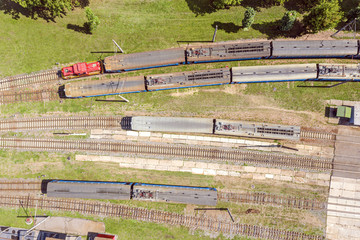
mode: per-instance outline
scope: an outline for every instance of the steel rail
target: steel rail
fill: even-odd
[[[2,79],[0,79],[0,91],[12,90],[13,89],[25,87],[34,84],[47,83],[55,81],[61,79],[59,75],[59,69],[55,69],[57,70],[48,70],[40,72],[36,72],[28,74],[24,74],[20,75],[7,77]]]
[[[178,225],[194,229],[215,232],[221,232],[225,234],[245,236],[264,239],[281,240],[296,240],[300,239],[305,240],[323,240],[325,236],[313,235],[309,235],[304,233],[291,231],[281,230],[273,228],[238,223],[234,223],[230,221],[223,221],[203,216],[188,216],[175,213],[156,210],[152,210],[109,203],[82,200],[62,199],[55,199],[42,197],[16,196],[8,196],[0,195],[0,206],[4,207],[17,208],[21,208],[21,203],[25,203],[30,208],[35,208],[53,211],[67,211],[76,212],[83,214],[110,217],[118,217],[140,221],[152,222],[161,224]]]
[[[334,133],[325,132],[317,131],[301,130],[300,134],[300,138],[307,139],[319,139],[335,141],[336,139],[336,134]]]
[[[326,158],[319,158],[304,156],[295,156],[276,153],[268,153],[239,150],[228,148],[218,148],[201,146],[197,147],[182,145],[154,144],[126,141],[121,141],[71,140],[47,139],[8,138],[0,138],[0,148],[7,149],[35,150],[44,151],[76,151],[85,152],[108,153],[145,154],[144,155],[171,157],[175,157],[228,162],[243,164],[245,163],[279,167],[286,167],[326,171],[332,170],[332,159]]]
[[[120,123],[122,118],[120,117],[68,117],[64,118],[34,118],[14,119],[0,120],[0,131],[30,130],[59,129],[77,129],[108,128],[112,128],[121,127]]]
[[[59,94],[55,91],[57,90],[47,89],[41,89],[43,90],[32,91],[16,92],[10,91],[4,92],[4,93],[0,95],[0,104],[7,104],[19,102],[30,102],[37,101],[54,100],[58,100],[60,99]]]

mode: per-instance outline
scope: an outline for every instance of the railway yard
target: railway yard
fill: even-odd
[[[226,237],[249,237],[265,239],[325,239],[329,219],[327,215],[329,191],[333,169],[345,169],[347,174],[358,177],[358,162],[348,161],[345,168],[334,162],[337,141],[340,129],[318,120],[310,120],[308,125],[297,126],[302,120],[260,123],[257,117],[243,119],[222,114],[202,114],[188,115],[184,113],[175,117],[161,113],[160,117],[150,112],[148,117],[136,116],[126,109],[126,103],[116,96],[98,97],[99,101],[95,101],[91,98],[81,99],[66,98],[61,91],[65,82],[70,85],[72,80],[62,80],[58,69],[31,74],[1,79],[1,100],[3,117],[0,121],[0,145],[4,162],[2,166],[3,178],[0,182],[0,206],[6,209],[26,207],[46,214],[60,212],[77,213],[87,217],[96,216],[111,218],[131,219],[136,221],[187,227],[190,231],[217,234]],[[48,182],[52,179],[87,180],[92,181],[145,182],[152,186],[132,185],[130,197],[110,196],[114,190],[105,190],[101,197],[87,192],[86,182],[78,182],[84,185],[82,192],[66,198],[61,197],[64,193],[52,195]],[[216,204],[204,199],[199,201],[217,207],[214,211],[208,206],[200,205],[198,200],[185,198],[176,200],[175,193],[168,195],[162,192],[160,183],[167,187],[178,185],[216,188]],[[48,110],[43,114],[36,112],[20,114],[6,108],[43,104],[44,108],[54,105],[65,105],[77,101],[91,110],[76,114],[65,113],[61,116]],[[225,92],[232,88],[239,89],[239,85],[204,87],[200,91],[213,91],[217,88]],[[141,98],[131,98],[136,95],[159,94],[142,92],[123,95],[136,105]],[[108,105],[119,106],[123,115],[109,114]],[[170,90],[170,94],[193,94],[194,90],[190,88],[183,90]],[[94,77],[94,82],[117,78],[118,74]],[[65,190],[65,196],[79,188],[75,187]],[[142,70],[145,75],[154,70]],[[178,67],[172,67],[165,70],[170,72]],[[131,76],[138,73],[119,73]],[[89,79],[85,77],[80,82],[86,83]],[[180,190],[175,187],[174,191],[190,191],[194,190]],[[234,61],[226,64],[234,67]],[[94,200],[85,200],[80,198],[94,198]],[[219,63],[209,64],[218,67]],[[277,60],[284,63],[289,61]]]
[[[231,40],[219,37],[225,41],[209,42],[205,41],[180,43],[158,49],[98,56],[96,61],[57,64],[51,69],[0,78],[0,240],[7,231],[3,226],[23,228],[26,236],[52,217],[81,218],[106,223],[106,232],[118,235],[119,239],[154,239],[148,236],[153,234],[156,239],[257,239],[292,240],[358,239],[360,235],[360,150],[360,40],[351,39],[279,40]],[[325,114],[325,108],[353,109],[345,124],[340,115],[334,120]]]

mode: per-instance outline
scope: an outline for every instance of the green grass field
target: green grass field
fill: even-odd
[[[12,8],[10,4],[5,3],[11,0],[4,0],[4,3],[0,4],[0,55],[1,59],[0,68],[0,77],[51,68],[57,63],[68,63],[82,61],[96,60],[106,55],[90,53],[94,51],[114,51],[112,39],[116,40],[127,53],[167,48],[179,46],[177,41],[208,41],[212,39],[215,25],[219,26],[217,40],[229,40],[245,38],[268,38],[268,33],[260,27],[261,23],[280,19],[285,11],[284,7],[275,7],[264,9],[258,13],[253,28],[249,31],[242,31],[241,22],[245,8],[239,6],[202,15],[196,14],[202,6],[206,8],[208,1],[182,0],[158,0],[154,1],[140,0],[109,0],[105,1],[95,0],[90,1],[90,6],[95,14],[100,18],[101,24],[93,35],[86,34],[81,31],[85,18],[84,9],[78,8],[61,18],[55,18],[56,22],[47,22],[42,19],[34,20],[19,13],[19,19],[13,19],[13,14],[3,12],[16,12],[16,8]]]

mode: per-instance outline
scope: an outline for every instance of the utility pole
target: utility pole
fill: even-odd
[[[218,26],[216,25],[213,37],[212,42],[215,42],[216,33],[217,33]]]
[[[115,40],[112,40],[115,45],[121,52],[121,53],[125,53],[122,49],[116,42]],[[116,51],[117,51],[117,50],[115,47]]]

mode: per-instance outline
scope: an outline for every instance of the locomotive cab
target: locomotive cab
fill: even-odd
[[[75,64],[67,67],[62,68],[61,72],[63,79],[68,79],[75,78],[83,76],[86,76],[100,74],[102,73],[102,67],[101,62],[97,61],[98,62],[92,62],[88,63],[84,62]]]

